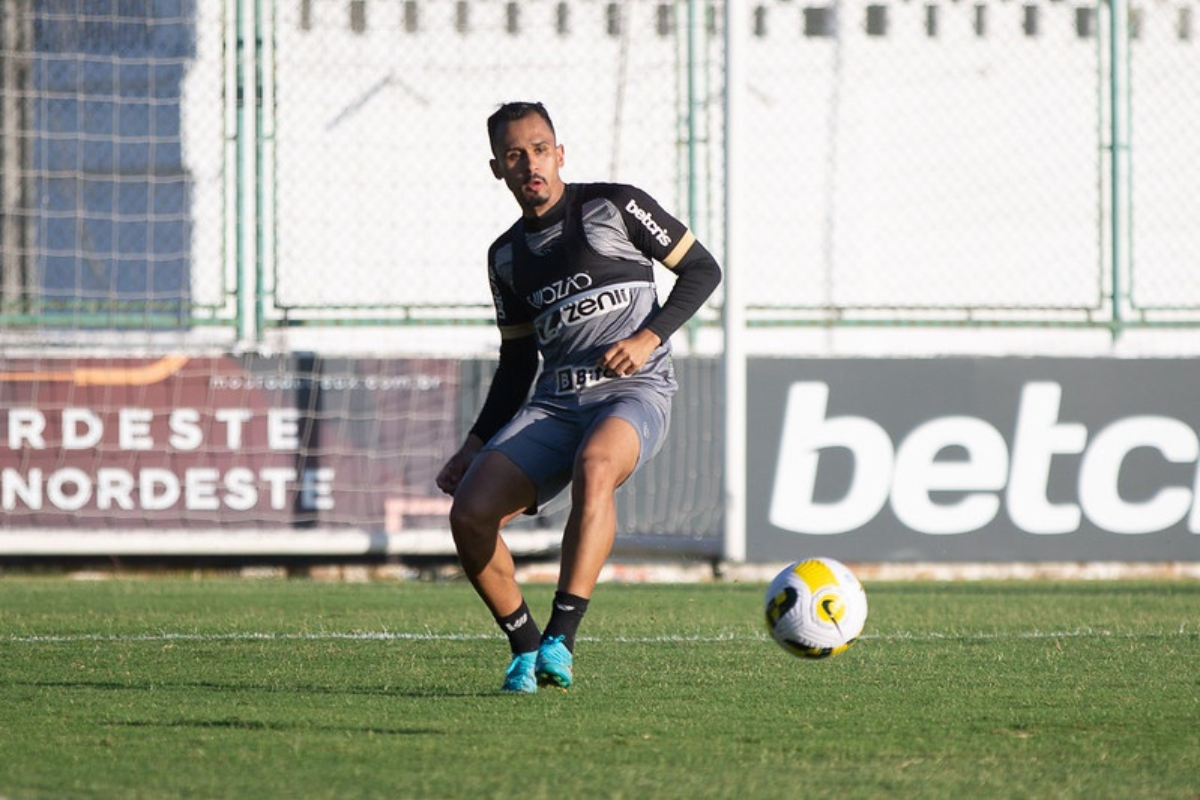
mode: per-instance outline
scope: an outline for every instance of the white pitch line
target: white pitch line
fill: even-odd
[[[284,633],[259,632],[217,633],[181,633],[105,634],[91,633],[69,634],[9,635],[0,641],[16,644],[105,643],[216,642],[233,641],[292,641],[309,642],[332,641],[430,641],[480,641],[500,638],[500,634],[371,631],[353,632],[321,631]],[[954,633],[928,632],[898,632],[863,635],[859,641],[960,642],[999,640],[1040,640],[1097,638],[1137,639],[1200,635],[1195,632],[1189,632],[1185,623],[1173,631],[1114,631],[1086,628],[1073,630]],[[713,635],[636,636],[580,636],[579,641],[602,643],[640,644],[696,644],[767,640],[767,634],[726,633]]]

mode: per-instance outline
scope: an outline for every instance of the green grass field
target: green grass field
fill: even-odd
[[[5,577],[0,586],[0,798],[617,797],[636,798],[961,797],[1200,798],[1200,583],[867,583],[871,612],[864,638],[845,654],[819,663],[794,659],[767,639],[760,624],[761,584],[602,585],[576,647],[576,688],[516,697],[497,694],[508,649],[465,582],[343,584],[302,580],[155,578],[83,582],[57,578]],[[546,614],[553,587],[533,586],[527,594],[536,613]]]

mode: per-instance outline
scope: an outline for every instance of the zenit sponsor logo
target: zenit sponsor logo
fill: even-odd
[[[560,335],[563,329],[579,325],[591,319],[629,306],[633,300],[630,288],[626,286],[618,286],[595,291],[573,299],[559,307],[539,317],[535,324],[539,340],[544,343],[552,341]]]
[[[1059,420],[1062,385],[1050,381],[1026,383],[1021,390],[1018,412],[1009,439],[987,420],[965,415],[937,416],[919,424],[897,442],[877,421],[861,416],[827,416],[829,386],[822,382],[798,382],[790,385],[769,511],[771,525],[804,534],[843,534],[868,524],[887,504],[899,522],[915,532],[936,535],[964,534],[984,528],[1003,511],[1017,528],[1029,534],[1054,535],[1078,531],[1085,519],[1100,530],[1116,534],[1145,534],[1166,530],[1183,522],[1190,533],[1200,533],[1200,471],[1200,435],[1187,423],[1167,416],[1135,415],[1116,418],[1092,430],[1078,422]],[[832,501],[817,501],[815,494],[822,449],[843,448],[852,456],[853,471],[844,495]],[[1120,477],[1127,458],[1136,450],[1165,462],[1150,491],[1140,490],[1138,498],[1121,496]],[[1051,468],[1058,478],[1072,479],[1074,495],[1050,497]],[[1179,472],[1190,464],[1190,479],[1179,481]],[[953,460],[938,457],[947,451],[956,453]]]
[[[672,244],[672,240],[665,228],[655,221],[650,213],[639,206],[635,199],[631,198],[624,209],[637,219],[662,246],[668,247]]]

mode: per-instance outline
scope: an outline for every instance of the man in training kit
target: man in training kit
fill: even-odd
[[[641,189],[621,184],[565,184],[560,176],[565,151],[542,104],[521,102],[502,105],[487,121],[494,177],[504,181],[522,209],[522,217],[488,248],[488,271],[501,339],[498,367],[482,410],[461,447],[436,477],[439,489],[453,496],[450,523],[458,555],[467,576],[510,641],[512,656],[501,690],[534,693],[540,685],[572,686],[575,635],[616,536],[615,490],[659,450],[667,434],[672,396],[676,389],[668,338],[700,308],[722,279],[718,263],[687,228]],[[533,513],[570,484],[572,507],[563,534],[560,573],[553,606],[544,634],[539,630],[516,582],[513,558],[499,532],[505,524],[524,513]],[[677,278],[668,298],[660,308],[653,278],[654,260],[672,270]]]

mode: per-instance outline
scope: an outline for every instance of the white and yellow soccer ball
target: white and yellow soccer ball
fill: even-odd
[[[824,557],[815,557],[794,562],[779,572],[769,585],[765,597],[765,621],[772,638],[790,654],[808,658],[824,658],[844,652],[861,634],[867,617],[868,601],[863,587],[851,570],[839,561]]]

